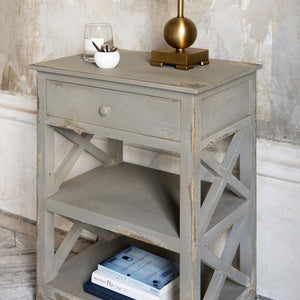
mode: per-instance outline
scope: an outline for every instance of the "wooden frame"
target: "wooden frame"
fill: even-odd
[[[254,299],[256,282],[255,247],[256,200],[255,195],[255,72],[259,67],[254,65],[217,61],[213,61],[200,72],[197,67],[181,78],[170,73],[167,67],[163,69],[152,68],[146,64],[144,53],[120,51],[125,63],[120,68],[106,73],[83,61],[76,56],[34,65],[32,68],[38,70],[38,94],[39,98],[38,121],[38,232],[37,299],[58,299],[63,296],[69,299],[96,299],[82,291],[82,286],[97,262],[120,249],[126,244],[131,243],[180,262],[180,298],[193,300],[236,299]],[[123,143],[131,143],[175,153],[180,157],[180,175],[175,175],[123,162]],[[64,113],[70,116],[59,116],[60,108],[51,106],[51,114],[47,110],[49,101],[55,96],[74,97],[73,87],[79,86],[80,98],[91,89],[91,104],[108,105],[114,94],[120,97],[119,119],[116,126],[110,126],[105,120],[110,116],[100,116],[99,125],[94,115],[90,123],[86,116],[81,120],[78,111],[87,109],[80,100],[76,112],[77,119],[73,119],[72,98],[57,100],[58,105],[64,106]],[[155,119],[151,131],[125,125],[132,113],[126,115],[126,109],[135,109],[131,104],[127,107],[122,104],[122,94],[126,99],[126,103],[130,103],[130,93],[136,101],[146,101],[139,106],[147,110],[136,115],[140,124],[150,111],[152,116],[162,116],[157,109],[168,107],[175,110],[170,116],[176,116],[176,126],[172,128],[172,117],[167,121],[167,128],[158,128]],[[84,228],[112,240],[104,245],[95,245],[89,250],[66,262],[66,257]],[[84,151],[101,162],[101,166],[66,182],[65,178]],[[55,212],[72,221],[73,225],[59,249],[54,254],[54,216]],[[55,171],[54,138],[56,132],[75,144]],[[216,159],[210,147],[231,135],[231,140],[222,161]],[[220,255],[211,248],[211,243],[227,231],[228,236]],[[107,153],[99,149],[90,142],[94,134],[107,138]],[[204,264],[210,267],[213,273],[206,288],[204,287],[201,269]],[[111,208],[112,199],[116,199],[117,206],[123,208],[123,216]],[[212,182],[206,182],[202,176],[204,169],[212,174]],[[239,178],[232,174],[238,160]],[[116,180],[121,193],[111,188]],[[132,213],[125,207],[129,205],[136,212]],[[76,274],[76,268],[82,268],[82,274]],[[55,88],[49,88],[48,82],[55,83]],[[164,106],[157,105],[161,100]],[[56,85],[60,90],[57,94]],[[172,130],[169,136],[167,130]]]

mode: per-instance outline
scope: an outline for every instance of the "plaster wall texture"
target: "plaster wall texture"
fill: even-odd
[[[0,14],[0,38],[1,42],[0,47],[0,82],[2,89],[36,95],[36,72],[27,70],[28,64],[74,54],[82,53],[84,24],[96,22],[103,23],[112,23],[115,43],[119,48],[130,49],[149,50],[153,47],[161,47],[164,43],[161,29],[167,21],[166,13],[168,6],[168,0],[114,0],[110,1],[102,0],[53,0],[49,1],[43,0],[30,0],[26,1],[14,0],[2,0]]]
[[[210,57],[263,64],[263,68],[258,72],[257,81],[257,106],[258,136],[263,138],[300,144],[300,60],[299,56],[300,50],[300,2],[296,0],[289,0],[285,1],[275,0],[207,0],[203,1],[185,0],[185,15],[190,18],[196,23],[198,31],[198,37],[194,47],[208,48],[210,52]]]

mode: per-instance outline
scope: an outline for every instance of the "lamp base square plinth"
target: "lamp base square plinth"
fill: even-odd
[[[186,70],[193,68],[195,64],[205,65],[209,63],[209,53],[208,49],[190,48],[185,49],[181,54],[174,49],[168,48],[169,49],[157,50],[153,50],[151,57],[151,65],[155,66],[159,66],[161,67],[165,64],[171,65],[175,65],[176,68]]]

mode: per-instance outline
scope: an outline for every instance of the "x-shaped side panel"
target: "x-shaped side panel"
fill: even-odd
[[[75,144],[73,146],[66,156],[61,164],[57,169],[55,173],[55,185],[57,189],[64,181],[66,177],[73,167],[77,161],[80,155],[85,151],[99,161],[105,164],[110,164],[113,162],[113,158],[109,155],[104,152],[91,143],[90,142],[93,136],[93,135],[84,133],[80,135],[70,130],[65,129],[61,128],[55,128],[56,131],[61,135],[66,138]]]
[[[224,284],[227,277],[243,286],[248,287],[250,284],[250,278],[238,270],[231,266],[233,260],[236,252],[240,243],[241,237],[243,233],[248,220],[248,216],[244,216],[233,226],[226,243],[220,258],[216,256],[207,249],[203,249],[202,254],[202,260],[210,266],[214,268],[215,270],[211,280],[204,297],[204,300],[218,299]]]
[[[201,160],[202,164],[211,170],[216,175],[201,207],[201,213],[202,217],[199,223],[199,229],[198,236],[202,236],[206,232],[214,212],[218,204],[226,186],[228,184],[231,189],[239,196],[243,198],[248,199],[251,192],[239,181],[232,175],[232,171],[236,163],[241,151],[241,146],[243,145],[244,139],[248,131],[248,128],[245,128],[234,135],[229,146],[221,164],[214,158],[205,150],[202,151],[202,156]]]

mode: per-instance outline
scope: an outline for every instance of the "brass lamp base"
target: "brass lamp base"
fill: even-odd
[[[200,65],[204,65],[209,64],[209,53],[208,49],[187,48],[182,52],[176,52],[176,50],[171,48],[167,48],[169,49],[157,50],[152,51],[151,65],[163,67],[163,64],[169,64],[174,65],[178,69],[187,70],[193,68],[195,64],[199,63]]]

